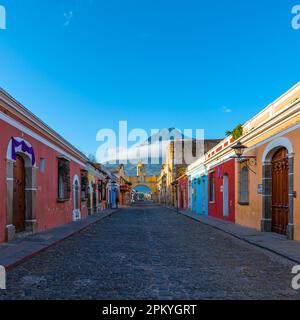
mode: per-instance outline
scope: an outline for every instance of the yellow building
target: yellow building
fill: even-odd
[[[146,175],[146,172],[145,165],[140,161],[137,166],[137,175],[135,176],[126,176],[126,180],[131,184],[131,190],[133,190],[138,187],[143,186],[144,186],[148,187],[151,191],[153,200],[157,201],[157,181],[158,177],[156,176],[150,176]]]
[[[87,190],[85,191],[86,195],[88,214],[91,215],[95,214],[103,210],[104,209],[101,197],[103,191],[99,189],[99,188],[105,180],[105,175],[92,163],[88,163],[87,166]]]
[[[178,198],[176,188],[174,184],[178,178],[182,176],[186,171],[187,165],[184,160],[184,156],[185,140],[178,140],[174,141],[170,141],[167,147],[165,163],[162,166],[160,174],[157,182],[158,186],[159,194],[158,198],[160,203],[165,204],[171,205],[175,206]],[[181,163],[176,160],[181,159]]]
[[[236,141],[246,147],[236,167],[236,223],[267,232],[274,232],[287,235],[288,239],[300,240],[300,218],[299,214],[300,208],[300,134],[300,82],[268,106],[243,126],[243,136]]]

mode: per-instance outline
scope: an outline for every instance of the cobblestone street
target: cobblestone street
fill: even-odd
[[[138,205],[129,209],[123,209],[77,235],[64,241],[22,264],[8,273],[7,290],[0,292],[0,299],[274,299],[300,299],[300,293],[292,290],[291,285],[293,263],[261,249],[238,240],[226,234],[175,213],[165,208],[148,205]]]

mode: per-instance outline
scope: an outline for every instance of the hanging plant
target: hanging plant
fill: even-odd
[[[242,136],[243,134],[243,125],[241,124],[237,125],[232,131],[228,131],[226,132],[226,136],[230,136],[230,135],[232,136],[234,140],[236,140]]]

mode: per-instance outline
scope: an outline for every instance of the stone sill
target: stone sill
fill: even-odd
[[[249,206],[249,202],[238,202],[239,205],[244,206]]]
[[[57,199],[57,202],[60,203],[64,203],[70,201],[70,198],[66,199]]]

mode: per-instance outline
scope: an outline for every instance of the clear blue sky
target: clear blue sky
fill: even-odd
[[[7,13],[7,31],[0,30],[0,86],[6,90],[76,146],[87,153],[94,153],[98,145],[95,139],[97,131],[101,128],[116,128],[119,120],[128,120],[131,128],[137,127],[146,129],[170,127],[187,128],[205,128],[207,138],[223,137],[226,130],[231,129],[240,122],[246,121],[270,102],[299,81],[300,69],[300,32],[291,28],[291,8],[300,1],[276,0],[254,0],[250,1],[232,0],[105,0],[0,0],[0,4],[5,5]]]

